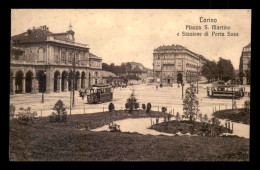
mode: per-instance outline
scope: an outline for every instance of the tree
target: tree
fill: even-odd
[[[146,113],[150,113],[151,107],[152,107],[151,103],[147,103]]]
[[[234,78],[234,68],[230,60],[227,60],[220,57],[218,63],[217,62],[218,73],[218,77],[222,80],[227,81],[233,78]]]
[[[138,103],[136,98],[134,96],[134,91],[129,98],[127,100],[125,106],[126,109],[129,109],[129,113],[132,113],[133,109],[135,109],[139,108],[139,103]]]
[[[185,94],[185,98],[183,100],[183,106],[184,114],[184,118],[188,118],[191,123],[195,123],[194,122],[198,116],[199,108],[199,103],[198,99],[196,95],[196,88],[194,84],[191,84],[189,88],[187,88]]]
[[[245,75],[242,69],[239,73],[240,83],[243,84],[243,77],[245,77]]]
[[[215,61],[211,61],[207,60],[205,64],[202,67],[202,69],[201,74],[205,77],[207,78],[208,82],[212,79],[213,79],[217,78],[218,74],[217,76],[217,63]]]
[[[112,112],[114,109],[115,108],[113,103],[110,103],[109,106],[109,112]]]
[[[57,121],[55,122],[63,121],[67,121],[67,112],[64,104],[62,100],[58,100],[54,106],[53,109],[54,111],[55,109],[56,113],[54,112],[52,112],[52,115],[50,117],[50,122]]]
[[[145,110],[146,109],[146,105],[144,104],[142,104],[142,109]]]

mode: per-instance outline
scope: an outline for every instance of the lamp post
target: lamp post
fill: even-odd
[[[74,108],[75,102],[75,73],[76,59],[75,60],[76,56],[74,52],[72,63],[71,61],[73,68],[73,73],[72,77],[73,81],[72,86],[72,90],[73,94],[72,99],[72,108]],[[80,60],[76,61],[78,62],[78,65],[80,61],[86,61],[88,60]],[[71,94],[70,95],[71,97]],[[70,113],[71,115],[71,112]]]
[[[44,87],[43,89],[44,86],[43,87],[42,85],[42,98],[41,103],[44,103]],[[44,81],[44,76],[46,75],[46,69],[43,74],[43,79]],[[43,81],[43,85],[44,85],[44,83]],[[46,83],[46,82],[45,81],[45,83]]]

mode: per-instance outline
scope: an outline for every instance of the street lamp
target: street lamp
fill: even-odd
[[[44,85],[44,83],[43,81],[42,91],[42,101],[40,102],[44,103],[44,87],[43,89]],[[46,71],[44,71],[43,75],[43,79],[44,81],[44,78],[46,75]],[[45,83],[46,83],[46,82],[45,81]]]
[[[75,62],[76,58],[75,60],[76,56],[74,52],[73,61],[71,62],[73,67],[73,72],[72,79],[73,77],[72,89],[73,95],[72,106],[74,109],[75,101],[75,72],[76,60]],[[78,62],[78,65],[80,61],[86,61],[88,60],[80,60],[76,61]],[[71,110],[70,113],[71,115]]]

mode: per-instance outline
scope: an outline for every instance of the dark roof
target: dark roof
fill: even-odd
[[[173,45],[168,45],[164,46],[164,45],[159,47],[153,50],[156,52],[156,51],[160,51],[163,50],[161,51],[166,50],[184,50],[188,51],[193,54],[197,56],[201,56],[200,55],[196,53],[191,51],[185,47],[184,47],[180,45],[176,45],[172,44]]]
[[[117,77],[114,73],[107,71],[102,71],[102,77],[112,77],[116,78]]]
[[[157,48],[154,50],[170,50],[183,49],[188,49],[180,45],[176,45],[172,44],[174,45],[168,45],[164,46],[164,45]]]
[[[18,43],[36,42],[42,42],[47,40],[47,35],[49,35],[53,33],[51,32],[46,30],[38,29],[33,29],[35,30],[31,30],[28,32],[28,31],[11,37],[11,40],[16,41],[20,42]],[[32,33],[29,34],[29,32],[30,32]]]
[[[95,55],[91,53],[89,53],[89,58],[102,59],[102,58]]]

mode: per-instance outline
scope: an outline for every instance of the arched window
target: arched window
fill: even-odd
[[[44,49],[42,48],[41,47],[38,51],[38,60],[40,61],[44,61]]]

